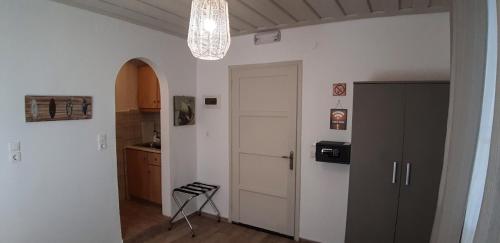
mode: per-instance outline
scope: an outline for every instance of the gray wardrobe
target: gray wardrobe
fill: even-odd
[[[352,146],[346,236],[346,243],[427,243],[430,239],[436,207],[443,162],[449,98],[449,82],[398,82],[388,83],[362,82],[354,84],[354,96],[352,138]]]

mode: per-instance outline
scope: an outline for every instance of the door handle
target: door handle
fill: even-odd
[[[411,165],[412,164],[408,163],[406,165],[406,171],[405,186],[409,186],[410,182],[410,177]]]
[[[393,167],[392,180],[392,184],[395,184],[396,182],[397,165],[397,161],[394,161],[393,163]]]
[[[289,159],[289,166],[290,170],[293,170],[293,164],[294,152],[292,151],[290,151],[290,155],[288,156],[281,156],[281,158],[288,159]]]

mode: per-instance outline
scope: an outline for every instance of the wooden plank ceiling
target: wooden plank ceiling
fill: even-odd
[[[231,34],[234,36],[274,29],[280,29],[354,19],[387,16],[449,11],[450,5],[450,0],[228,0],[230,18]],[[53,0],[55,1],[75,6],[151,28],[185,38],[188,30],[191,0]]]

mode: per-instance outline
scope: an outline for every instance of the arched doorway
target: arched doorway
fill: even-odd
[[[159,80],[153,68],[145,62],[139,59],[132,59],[122,66],[116,78],[115,95],[116,121],[116,141],[118,178],[118,187],[120,203],[120,213],[122,236],[124,240],[129,240],[139,236],[152,227],[165,221],[166,217],[162,213],[162,184],[161,161],[161,133],[166,131],[167,127],[162,127],[160,111],[162,109]]]

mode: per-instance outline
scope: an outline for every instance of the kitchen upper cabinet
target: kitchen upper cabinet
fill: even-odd
[[[145,111],[157,112],[161,109],[159,81],[153,69],[149,66],[141,66],[138,70],[138,106],[140,110]]]
[[[158,204],[162,204],[161,183],[161,169],[160,154],[133,149],[126,149],[127,174],[128,192],[129,196],[147,200]]]

